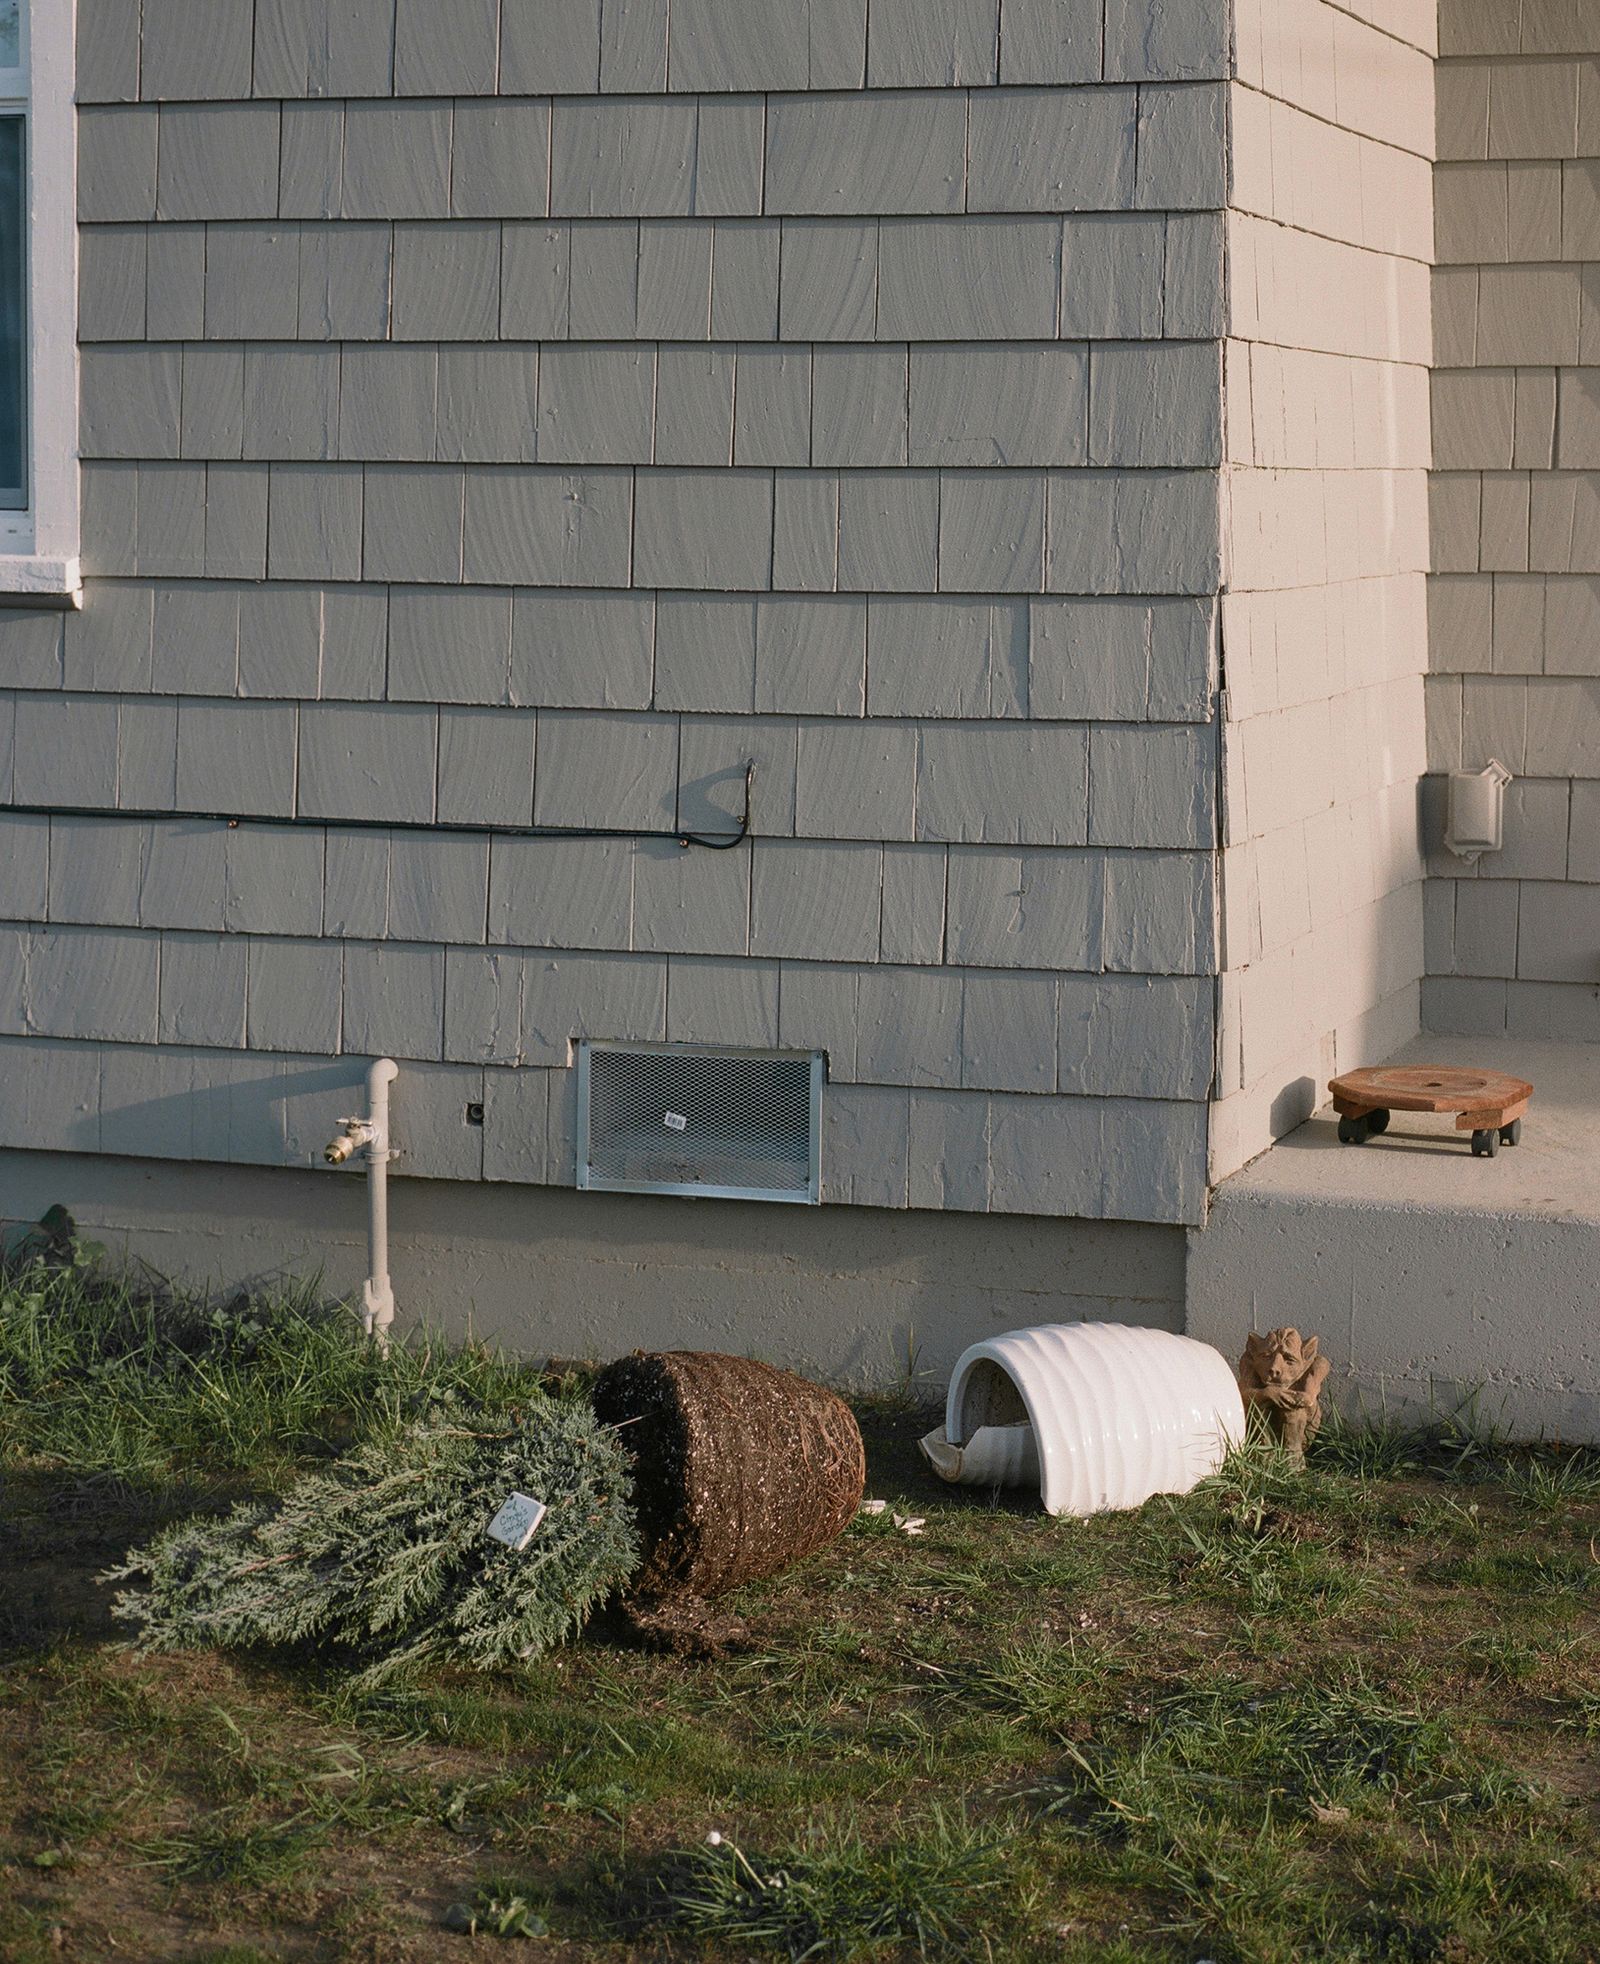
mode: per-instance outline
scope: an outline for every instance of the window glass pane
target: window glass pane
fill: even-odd
[[[26,155],[24,118],[13,116],[0,117],[0,509],[20,509],[26,507],[26,342],[25,267]]]
[[[20,64],[20,23],[19,16],[20,0],[0,0],[0,69],[16,69]]]

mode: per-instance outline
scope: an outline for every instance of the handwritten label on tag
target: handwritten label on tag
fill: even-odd
[[[498,1510],[486,1529],[487,1536],[518,1552],[522,1551],[532,1539],[547,1511],[545,1503],[521,1493],[513,1493]]]

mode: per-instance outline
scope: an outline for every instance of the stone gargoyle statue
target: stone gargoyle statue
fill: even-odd
[[[1306,1447],[1321,1425],[1320,1394],[1330,1369],[1329,1360],[1321,1356],[1318,1337],[1304,1337],[1291,1326],[1249,1335],[1239,1369],[1240,1386],[1247,1409],[1260,1409],[1279,1443],[1295,1462],[1303,1461]]]

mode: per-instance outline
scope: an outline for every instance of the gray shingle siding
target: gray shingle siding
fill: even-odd
[[[1202,1203],[1214,993],[1215,626],[1219,531],[1223,10],[1206,0],[880,0],[637,0],[506,0],[450,10],[392,0],[266,0],[196,13],[192,0],[147,0],[141,38],[129,9],[83,0],[79,34],[84,612],[67,619],[0,614],[0,775],[16,799],[309,817],[310,829],[4,817],[0,1094],[7,1141],[269,1164],[311,1162],[348,1096],[348,1056],[399,1055],[408,1169],[453,1178],[570,1181],[569,1045],[581,1034],[826,1049],[825,1197],[846,1203],[1191,1220]],[[752,845],[720,855],[640,839],[494,840],[342,829],[340,821],[711,829],[735,820],[748,758],[758,761]]]

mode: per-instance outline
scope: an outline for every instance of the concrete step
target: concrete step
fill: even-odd
[[[1217,1188],[1206,1227],[1191,1232],[1187,1268],[1187,1330],[1238,1360],[1248,1332],[1288,1324],[1318,1335],[1334,1366],[1328,1391],[1345,1410],[1409,1421],[1460,1414],[1513,1438],[1600,1444],[1600,1047],[1518,1041],[1424,1037],[1387,1061],[1473,1065],[1522,1075],[1536,1086],[1520,1145],[1477,1159],[1449,1117],[1395,1113],[1388,1134],[1362,1147],[1339,1145],[1332,1110],[1324,1111]]]

